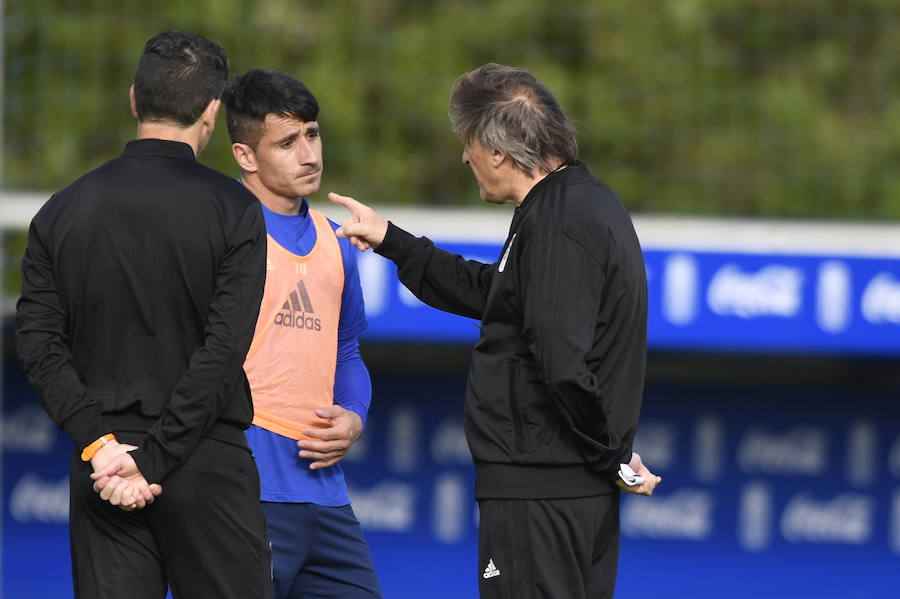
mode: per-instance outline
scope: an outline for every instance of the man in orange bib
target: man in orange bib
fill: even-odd
[[[256,416],[246,435],[257,459],[261,482],[261,498],[273,549],[274,595],[275,599],[329,597],[346,599],[382,597],[370,553],[352,509],[339,461],[362,432],[372,394],[368,372],[359,354],[357,336],[367,326],[354,247],[333,233],[337,225],[309,207],[306,197],[319,190],[323,165],[317,100],[302,83],[282,72],[254,69],[235,79],[223,95],[233,153],[241,171],[241,180],[261,201],[267,231],[266,286],[254,337],[244,366],[251,389]]]

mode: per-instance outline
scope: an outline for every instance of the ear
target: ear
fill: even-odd
[[[505,154],[497,150],[491,150],[491,157],[490,155],[491,164],[494,168],[498,168],[502,164],[506,158]]]
[[[221,104],[221,100],[213,98],[207,106],[201,116],[201,117],[210,127],[214,128],[216,120]]]
[[[130,108],[132,113],[135,118],[139,118],[138,113],[137,106],[134,89],[134,85],[130,85],[129,94]]]
[[[254,151],[249,145],[241,143],[233,143],[231,147],[233,155],[237,164],[243,172],[252,173],[257,171],[258,167]]]

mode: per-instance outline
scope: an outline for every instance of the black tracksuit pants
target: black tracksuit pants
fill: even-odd
[[[479,592],[482,599],[612,599],[616,579],[619,543],[619,491],[610,494],[574,499],[501,499],[479,500]]]
[[[264,519],[260,507],[258,474],[254,459],[247,448],[210,439],[202,439],[185,464],[164,480],[162,493],[149,507],[128,513],[102,500],[92,488],[91,465],[74,455],[70,470],[70,531],[75,597],[79,599],[163,599],[170,584],[175,599],[271,599],[271,554]],[[116,433],[120,442],[136,444],[139,439]]]

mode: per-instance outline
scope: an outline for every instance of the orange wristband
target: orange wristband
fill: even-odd
[[[116,440],[115,434],[109,433],[100,437],[84,448],[84,449],[81,455],[81,459],[86,462],[91,460],[99,449],[111,441]]]

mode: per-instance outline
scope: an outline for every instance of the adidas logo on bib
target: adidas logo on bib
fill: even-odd
[[[297,289],[293,291],[289,294],[289,298],[284,304],[280,312],[276,315],[274,323],[281,326],[317,331],[321,330],[321,320],[313,316],[314,312],[313,306],[305,285],[302,279],[297,283]]]

